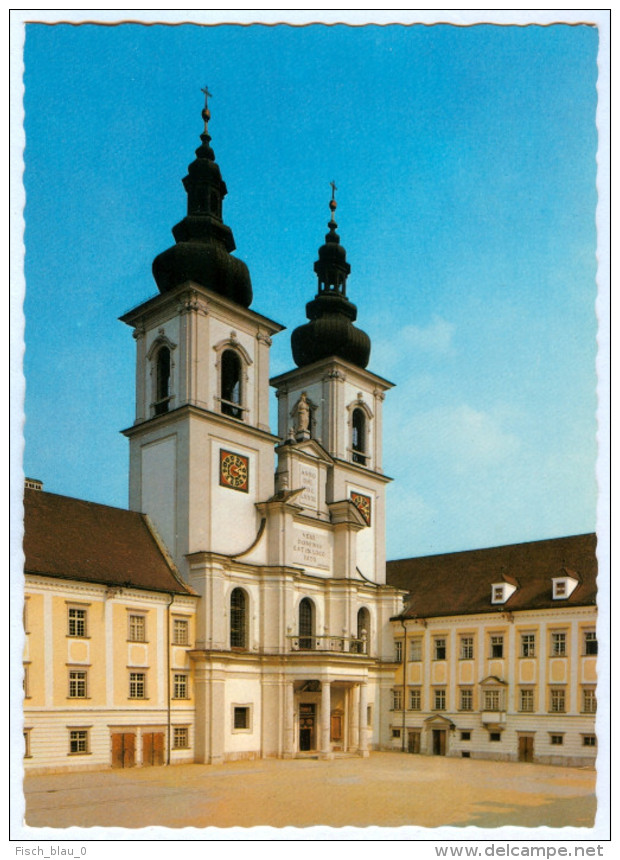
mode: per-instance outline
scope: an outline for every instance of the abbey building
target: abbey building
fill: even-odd
[[[477,560],[474,573],[464,552],[458,565],[449,556],[385,563],[385,476],[382,466],[382,406],[392,384],[369,369],[370,339],[356,324],[357,309],[346,294],[350,269],[335,223],[336,202],[332,194],[328,231],[315,264],[317,292],[306,306],[307,320],[291,336],[294,369],[269,380],[269,349],[283,326],[253,310],[250,271],[236,256],[233,235],[221,216],[226,189],[212,149],[206,106],[201,144],[183,182],[187,195],[187,215],[173,229],[175,244],[155,258],[153,270],[159,293],[123,316],[136,343],[135,421],[124,431],[130,445],[129,512],[47,493],[33,480],[25,491],[25,589],[24,730],[26,767],[40,768],[154,765],[186,761],[213,763],[247,757],[366,755],[373,749],[541,760],[563,760],[562,744],[546,738],[561,735],[572,761],[592,762],[595,752],[595,553],[593,535],[540,554],[535,545],[509,563]],[[270,431],[269,385],[275,387],[278,403],[277,436]],[[568,633],[564,654],[547,652],[547,640]],[[530,634],[537,643],[519,664],[517,651]]]

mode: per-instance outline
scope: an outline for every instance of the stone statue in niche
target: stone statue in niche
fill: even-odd
[[[295,408],[295,438],[299,441],[310,438],[311,409],[305,392],[303,392]]]

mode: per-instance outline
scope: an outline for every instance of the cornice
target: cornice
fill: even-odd
[[[280,441],[279,437],[272,434],[270,430],[265,430],[245,422],[236,420],[196,405],[187,403],[161,415],[147,418],[120,432],[127,437],[131,438],[152,428],[173,425],[178,419],[186,414],[230,430],[231,426],[237,428],[241,431],[257,438],[275,443]]]

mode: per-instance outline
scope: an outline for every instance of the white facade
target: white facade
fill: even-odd
[[[329,757],[336,751],[361,753],[389,744],[388,696],[394,669],[390,617],[402,609],[401,593],[385,584],[385,477],[381,470],[381,406],[390,383],[341,359],[329,359],[274,379],[280,406],[278,438],[268,431],[268,365],[270,338],[282,327],[198,284],[187,283],[138,307],[122,318],[134,328],[137,345],[136,421],[125,433],[130,438],[130,508],[149,513],[188,584],[201,596],[197,607],[195,648],[191,650],[196,704],[195,751],[197,761],[214,762],[244,757],[289,756],[307,752]],[[354,407],[365,410],[364,463],[355,462],[351,441],[351,415]],[[165,347],[170,357],[167,403],[158,406],[158,352]],[[296,431],[296,408],[303,393],[311,405],[307,431]],[[242,371],[231,400],[227,400],[226,360]]]

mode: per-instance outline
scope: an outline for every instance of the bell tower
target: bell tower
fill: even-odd
[[[134,424],[124,432],[130,441],[129,508],[149,514],[180,570],[185,571],[185,555],[203,551],[230,554],[242,551],[260,526],[255,504],[273,494],[274,442],[269,426],[269,350],[272,336],[283,327],[250,309],[252,289],[248,267],[231,253],[236,249],[232,232],[222,219],[223,201],[227,191],[210,142],[208,93],[206,87],[201,141],[183,183],[187,196],[187,214],[173,229],[175,244],[154,258],[153,271],[159,294],[120,317],[132,328],[136,344],[136,403]]]
[[[364,578],[377,583],[385,583],[385,485],[390,481],[382,472],[382,409],[385,393],[393,384],[366,369],[370,355],[370,337],[356,326],[357,308],[347,297],[347,282],[351,269],[337,231],[335,188],[333,181],[328,230],[314,266],[318,282],[317,294],[306,306],[307,322],[292,332],[291,343],[296,369],[272,379],[278,399],[278,435],[286,442],[278,448],[277,490],[303,488],[298,500],[307,515],[330,519],[335,526],[336,542],[340,532],[346,533],[347,547],[334,555],[342,560],[333,573],[338,577]],[[311,442],[325,453],[314,469],[309,461]]]

